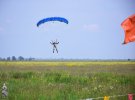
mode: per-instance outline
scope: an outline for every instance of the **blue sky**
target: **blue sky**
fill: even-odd
[[[31,57],[40,58],[45,58],[49,59],[53,58],[60,59],[58,58],[75,59],[135,59],[135,43],[133,42],[126,45],[122,45],[124,38],[124,32],[120,25],[124,19],[133,14],[135,14],[135,0],[0,0],[0,57],[17,56]],[[69,24],[67,25],[63,23],[57,22],[54,23],[50,22],[47,23],[38,27],[36,25],[38,21],[44,18],[50,17],[54,17],[56,16],[63,17],[69,20]],[[61,43],[58,46],[59,54],[52,54],[52,46],[50,43],[51,40],[57,40]]]

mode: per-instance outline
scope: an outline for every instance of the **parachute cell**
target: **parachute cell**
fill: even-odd
[[[60,17],[48,17],[50,18],[46,18],[41,20],[37,23],[37,27],[44,23],[51,21],[56,21],[63,22],[67,24],[69,23],[67,19]]]

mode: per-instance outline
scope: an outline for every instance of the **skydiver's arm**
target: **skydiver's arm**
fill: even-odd
[[[53,45],[54,42],[53,41],[49,42]]]
[[[59,44],[59,42],[55,43],[58,44]]]
[[[51,41],[50,43],[53,45],[53,43]]]

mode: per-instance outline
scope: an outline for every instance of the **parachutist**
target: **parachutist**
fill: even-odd
[[[60,43],[56,41],[58,40],[50,42],[53,46],[53,52],[54,54],[55,49],[58,54],[58,50],[56,46],[56,45]]]

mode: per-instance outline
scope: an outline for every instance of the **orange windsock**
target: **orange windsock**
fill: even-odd
[[[122,28],[124,29],[125,35],[124,43],[122,44],[126,44],[130,42],[134,42],[135,40],[135,14],[134,14],[130,16],[121,23]]]

